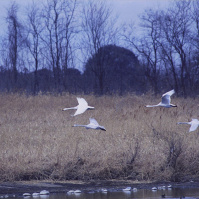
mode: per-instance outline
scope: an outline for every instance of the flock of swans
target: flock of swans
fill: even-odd
[[[177,107],[177,105],[171,104],[171,96],[175,93],[174,89],[162,95],[161,102],[155,105],[146,105],[146,107],[167,107],[165,108]],[[63,111],[72,109],[76,109],[76,111],[74,115],[72,116],[75,116],[83,113],[87,110],[90,109],[94,109],[94,107],[88,105],[88,104],[84,98],[77,98],[78,104],[76,107],[66,108],[63,109]],[[98,129],[106,131],[105,127],[104,126],[100,126],[97,121],[93,118],[89,118],[90,123],[86,125],[78,124],[76,124],[72,127],[84,127],[87,129]],[[194,131],[196,130],[199,125],[199,120],[197,119],[192,119],[192,121],[190,122],[179,122],[176,124],[187,124],[191,125],[189,131],[189,132]]]
[[[171,104],[171,94],[172,96],[175,92],[174,89],[162,95],[162,99],[160,103],[156,105],[148,105],[145,107],[155,107],[160,106],[168,108],[173,107],[177,107],[177,105]],[[199,125],[199,120],[197,119],[192,119],[192,121],[190,122],[179,122],[176,124],[187,124],[191,125],[189,131],[189,132],[194,131],[196,130]]]
[[[75,116],[83,113],[88,109],[94,109],[94,107],[88,105],[88,104],[84,98],[77,98],[78,104],[76,107],[66,108],[63,109],[63,111],[73,109],[77,109],[74,115],[72,116]],[[106,129],[102,126],[99,125],[97,121],[93,118],[89,118],[90,123],[86,125],[82,125],[76,124],[72,127],[84,127],[88,129],[98,129],[106,131]]]

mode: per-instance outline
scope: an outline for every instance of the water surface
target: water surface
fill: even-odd
[[[74,194],[61,193],[59,194],[51,194],[48,196],[41,197],[47,199],[130,199],[135,198],[154,199],[164,198],[171,199],[178,198],[194,199],[198,198],[199,199],[199,188],[188,188],[184,189],[178,188],[173,188],[171,189],[159,190],[155,191],[144,189],[138,189],[137,192],[129,191],[126,192],[122,191],[113,191],[113,190],[106,192],[108,193],[103,193],[99,191],[88,193],[82,192],[84,193]]]

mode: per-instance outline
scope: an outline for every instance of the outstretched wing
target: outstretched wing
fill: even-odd
[[[77,110],[74,115],[74,116],[84,113],[87,109],[88,108],[84,107],[80,106],[82,107],[78,106]]]
[[[170,96],[174,94],[175,93],[174,89],[162,95],[162,103],[165,104],[170,104],[171,100]]]
[[[77,100],[80,106],[84,106],[87,107],[88,105],[88,104],[84,98],[78,98],[77,96]]]
[[[189,132],[194,131],[196,130],[199,124],[199,123],[198,119],[192,119],[191,124],[191,128],[190,126]]]
[[[93,118],[89,118],[90,124],[93,124],[99,126],[98,122]]]
[[[198,123],[199,125],[199,120],[197,119],[192,119],[192,122]]]
[[[197,123],[192,123],[190,128],[189,131],[189,132],[194,131],[197,129],[198,125]]]
[[[75,116],[83,113],[87,110],[88,106],[88,104],[84,98],[77,98],[78,103],[77,110],[74,115]]]

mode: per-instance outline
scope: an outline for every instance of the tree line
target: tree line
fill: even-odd
[[[46,3],[37,4],[33,1],[26,8],[20,16],[20,7],[16,2],[12,3],[7,9],[7,15],[6,19],[7,29],[0,39],[0,91],[25,92],[32,94],[36,94],[39,92],[56,92],[83,93],[108,94],[119,93],[121,96],[127,92],[145,93],[151,89],[155,94],[171,88],[174,88],[178,94],[184,96],[196,96],[199,91],[199,1],[184,0],[176,1],[171,1],[170,6],[165,9],[147,9],[140,17],[140,22],[139,31],[132,23],[120,25],[110,6],[106,1],[102,1],[91,0],[82,2],[77,0],[47,0]]]

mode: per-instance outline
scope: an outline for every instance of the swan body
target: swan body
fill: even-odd
[[[77,109],[74,115],[72,116],[75,116],[83,113],[88,109],[94,109],[94,107],[90,106],[88,106],[88,104],[84,98],[78,98],[77,96],[78,105],[75,107],[68,108],[64,108],[63,111],[73,109]]]
[[[46,190],[42,190],[40,193],[40,195],[48,195],[49,193],[50,192]]]
[[[131,191],[131,187],[127,187],[122,190],[124,191]]]
[[[189,131],[190,132],[195,131],[199,125],[199,120],[197,119],[192,119],[192,121],[190,122],[179,122],[176,124],[187,124],[191,125]]]
[[[23,196],[26,197],[30,197],[32,195],[29,193],[24,193]]]
[[[74,190],[70,190],[66,193],[69,194],[73,194],[75,191]]]
[[[32,197],[39,197],[40,193],[36,192],[35,191],[32,195]]]
[[[75,190],[74,193],[81,193],[81,190]]]
[[[175,92],[174,89],[162,95],[162,99],[160,103],[156,105],[146,105],[146,107],[159,107],[157,106],[169,108],[172,107],[176,107],[178,106],[170,103],[171,101],[171,94],[172,96]]]
[[[169,184],[167,187],[169,189],[173,188],[171,187],[173,186]]]
[[[102,187],[101,192],[106,193],[109,191],[105,188],[103,188]]]
[[[98,129],[106,131],[106,129],[102,126],[99,125],[97,121],[93,118],[89,118],[90,123],[87,125],[80,125],[76,124],[72,127],[84,127],[88,129]]]
[[[136,188],[131,189],[134,191],[132,192],[137,192],[139,190]]]

